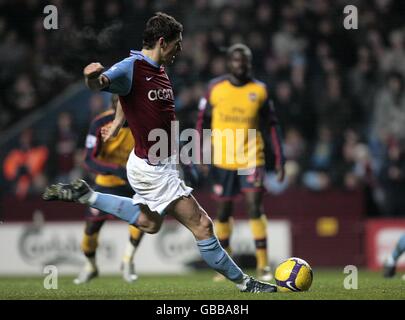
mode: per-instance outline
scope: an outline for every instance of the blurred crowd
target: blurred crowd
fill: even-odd
[[[65,87],[81,78],[81,72],[70,73],[52,62],[51,56],[63,56],[66,47],[55,45],[62,34],[96,33],[110,25],[121,22],[132,27],[125,35],[125,43],[110,50],[112,54],[103,55],[103,64],[109,65],[125,56],[130,48],[137,49],[141,48],[142,30],[146,20],[156,11],[163,11],[173,15],[184,24],[183,50],[173,66],[168,69],[176,94],[177,114],[183,128],[195,127],[199,99],[204,93],[208,80],[226,73],[226,58],[223,52],[229,45],[238,42],[246,43],[252,50],[255,77],[265,82],[268,86],[284,131],[284,145],[287,161],[287,180],[280,186],[271,174],[265,179],[269,192],[279,193],[292,186],[302,185],[316,192],[338,187],[347,190],[364,189],[372,209],[383,215],[405,215],[405,209],[405,77],[405,25],[403,17],[405,2],[398,0],[354,0],[350,1],[314,0],[267,1],[261,0],[167,0],[97,1],[93,0],[73,1],[60,0],[50,1],[29,0],[4,1],[0,2],[0,114],[0,132],[62,92]],[[81,169],[83,140],[83,134],[77,134],[88,128],[76,128],[69,113],[62,113],[59,118],[55,140],[37,160],[42,163],[30,177],[34,177],[39,190],[46,181],[63,180],[86,173]],[[53,4],[58,7],[59,31],[44,30],[42,9],[48,4]],[[345,30],[343,9],[348,3],[358,8],[358,29]],[[25,183],[16,181],[31,169],[8,168],[4,165],[4,175],[23,191]],[[21,148],[25,150],[28,141],[36,132],[28,131],[21,134]],[[97,59],[98,50],[88,56]],[[79,70],[84,66],[76,65]]]

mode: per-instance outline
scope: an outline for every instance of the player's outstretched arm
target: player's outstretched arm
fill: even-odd
[[[103,70],[104,72],[104,67],[99,63],[91,63],[85,67],[83,71],[83,72],[85,79],[86,86],[90,89],[96,91],[98,91],[108,86],[109,86],[109,80],[106,76],[102,75]]]
[[[110,125],[106,126],[101,129],[101,133],[103,141],[105,142],[111,138],[117,136],[118,133],[124,124],[126,119],[120,101],[118,101],[117,104],[115,115],[115,117],[113,121]]]

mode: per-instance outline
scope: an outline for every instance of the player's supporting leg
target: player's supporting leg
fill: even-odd
[[[396,272],[396,265],[399,258],[405,251],[405,234],[403,234],[400,238],[396,245],[396,246],[391,254],[387,259],[384,264],[384,277],[389,278],[394,276]]]
[[[98,245],[98,240],[99,232],[105,220],[101,220],[99,221],[86,221],[86,224],[81,246],[82,251],[86,258],[86,261],[84,266],[77,278],[73,279],[75,284],[81,284],[86,283],[90,281],[94,278],[98,276],[98,270],[96,262],[96,252]]]
[[[192,232],[195,238],[202,257],[209,266],[235,283],[239,290],[243,292],[273,292],[277,291],[276,286],[255,280],[255,279],[244,274],[227,253],[221,246],[213,230],[213,224],[208,215],[198,203],[192,195],[186,197],[182,197],[174,201],[166,210]]]
[[[158,213],[150,211],[147,206],[133,204],[132,198],[118,196],[94,191],[89,186],[84,180],[78,179],[69,184],[55,184],[47,187],[42,197],[46,201],[58,200],[70,202],[77,202],[88,205],[91,207],[113,215],[122,220],[127,221],[129,224],[137,226],[141,230],[148,233],[156,233],[160,228],[163,219]]]
[[[130,283],[135,281],[138,277],[135,272],[134,263],[134,257],[135,253],[144,234],[142,231],[130,224],[129,229],[129,233],[130,235],[128,243],[127,243],[122,262],[123,279]]]
[[[246,192],[246,199],[248,207],[249,222],[250,224],[252,234],[255,242],[256,254],[256,265],[258,276],[261,280],[269,281],[273,278],[271,272],[270,268],[268,265],[267,238],[267,219],[264,213],[262,204],[262,200],[263,192]]]
[[[231,217],[233,206],[233,201],[220,201],[218,205],[218,209],[216,221],[215,219],[214,224],[215,233],[221,245],[227,252],[230,256],[232,253],[230,242],[230,238],[232,233],[233,223],[233,218]],[[218,274],[214,276],[213,280],[216,282],[225,280],[225,278],[222,274],[218,273]]]

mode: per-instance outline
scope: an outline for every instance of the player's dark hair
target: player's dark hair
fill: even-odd
[[[156,14],[147,21],[143,36],[143,48],[148,49],[153,49],[155,46],[157,40],[162,37],[168,42],[174,40],[183,30],[183,26],[176,19],[171,16],[161,12],[157,12]]]
[[[246,56],[250,61],[252,58],[252,53],[251,49],[247,46],[241,43],[236,43],[228,48],[227,51],[227,57],[230,58],[232,54],[236,51],[239,51]]]

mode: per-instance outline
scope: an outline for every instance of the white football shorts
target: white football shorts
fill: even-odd
[[[164,216],[164,209],[173,201],[181,197],[190,195],[193,189],[187,186],[183,180],[179,177],[179,171],[177,170],[175,162],[167,161],[169,163],[154,165],[148,164],[146,161],[136,156],[133,150],[130,154],[127,164],[127,174],[128,180],[131,186],[136,193],[133,197],[133,204],[144,204],[148,206],[151,211],[155,211]]]

